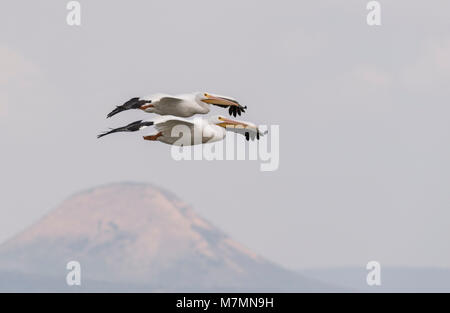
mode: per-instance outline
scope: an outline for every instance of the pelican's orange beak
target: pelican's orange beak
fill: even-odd
[[[217,105],[230,106],[236,106],[241,107],[241,106],[236,100],[230,99],[224,97],[211,95],[212,94],[205,94],[206,99],[202,99],[201,101],[205,102],[205,103]]]
[[[256,125],[246,122],[232,120],[227,118],[221,117],[218,118],[221,122],[216,125],[226,128],[227,127],[236,127],[249,128],[257,130],[257,129]]]

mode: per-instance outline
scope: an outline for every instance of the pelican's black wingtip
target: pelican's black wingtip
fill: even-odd
[[[106,118],[110,118],[115,115],[125,110],[127,110],[121,106],[116,106],[116,108],[108,114]]]

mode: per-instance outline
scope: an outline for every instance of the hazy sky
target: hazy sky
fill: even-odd
[[[23,229],[75,192],[104,183],[127,181],[150,182],[170,190],[194,207],[196,211],[242,243],[264,256],[291,268],[349,265],[363,266],[370,260],[379,260],[382,264],[420,266],[450,266],[450,140],[450,1],[381,1],[382,26],[369,27],[366,22],[366,1],[234,1],[82,1],[82,26],[73,28],[66,24],[66,1],[2,1],[0,16],[0,133],[1,151],[0,174],[0,243]],[[104,116],[115,106],[132,97],[156,92],[179,93],[191,91],[206,91],[235,97],[249,108],[244,118],[260,124],[280,125],[280,168],[274,172],[261,172],[256,161],[173,161],[168,145],[143,141],[140,134],[127,134],[96,140],[96,134],[111,126],[117,126],[152,115],[128,111],[109,120]],[[224,112],[218,107],[213,113]]]

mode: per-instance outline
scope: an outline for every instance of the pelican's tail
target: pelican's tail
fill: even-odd
[[[97,138],[100,138],[106,135],[117,132],[131,132],[138,131],[149,126],[151,126],[155,123],[152,121],[144,121],[140,120],[135,122],[134,122],[126,126],[121,127],[113,129],[110,129],[110,130],[98,135]]]
[[[151,103],[151,100],[145,100],[138,98],[140,97],[136,97],[131,99],[122,105],[120,106],[116,106],[116,108],[107,115],[107,119],[123,111],[131,109],[138,109],[147,104]]]

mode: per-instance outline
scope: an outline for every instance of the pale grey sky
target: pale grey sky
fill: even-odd
[[[66,25],[66,1],[19,1],[2,1],[0,13],[0,139],[2,144],[0,168],[0,243],[23,229],[75,192],[101,184],[122,181],[151,182],[172,191],[232,237],[265,257],[291,268],[349,265],[363,266],[370,260],[379,260],[382,264],[418,266],[450,266],[450,196],[449,96],[450,92],[450,3],[446,1],[381,1],[382,26],[370,28],[366,23],[366,1],[117,1],[82,1],[82,24],[79,28]],[[104,117],[113,107],[132,97],[157,92],[179,93],[192,91],[204,91],[233,96],[249,107],[245,119],[259,124],[280,124],[280,168],[274,172],[260,172],[256,161],[210,162],[203,161],[179,162],[170,159],[169,146],[144,142],[140,135],[130,134],[99,141],[94,136],[108,127],[151,116],[136,112],[126,112],[108,121]]]

